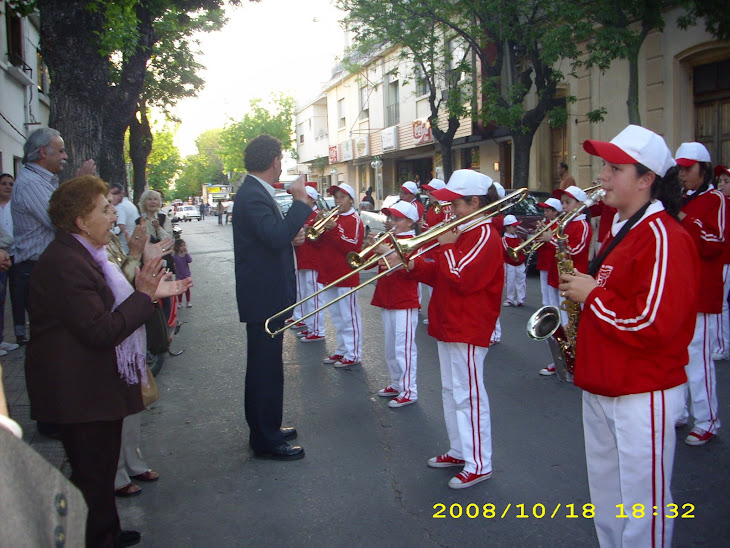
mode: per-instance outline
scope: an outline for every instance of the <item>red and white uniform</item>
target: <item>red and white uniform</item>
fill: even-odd
[[[320,258],[320,252],[318,247],[306,237],[304,243],[300,246],[295,248],[297,267],[297,284],[298,300],[304,300],[295,313],[295,318],[301,318],[319,308],[325,303],[321,294],[312,298],[308,298],[324,287],[317,281]],[[325,322],[324,309],[304,320],[308,335],[325,336]],[[304,225],[305,230],[314,224],[319,210],[315,205],[312,213]]]
[[[661,202],[653,202],[639,221],[605,259],[596,276],[598,284],[585,302],[578,330],[574,384],[583,389],[583,421],[590,494],[596,513],[594,518],[600,546],[670,546],[673,520],[664,517],[667,505],[672,503],[671,478],[676,441],[675,424],[681,415],[684,402],[685,365],[688,359],[687,347],[694,331],[699,265],[691,239],[676,221],[664,211]],[[631,508],[641,503],[648,512],[641,518],[634,518]],[[628,518],[616,519],[618,504],[623,504]],[[624,222],[614,224],[607,244],[623,226]],[[652,517],[652,507],[659,510]]]
[[[417,347],[415,341],[415,334],[418,323],[418,312],[420,307],[418,291],[418,284],[406,270],[402,268],[380,278],[377,283],[371,304],[380,308],[384,332],[384,346],[386,362],[391,376],[390,386],[399,391],[399,396],[417,401]],[[415,235],[414,230],[396,235],[400,239],[408,239]],[[379,273],[385,269],[380,267]]]
[[[723,281],[722,310],[717,319],[716,328],[717,335],[713,350],[713,355],[719,359],[723,359],[727,360],[730,356],[730,317],[727,298],[730,291],[730,222],[725,223],[723,264]],[[730,210],[730,197],[726,197],[726,212]]]
[[[565,226],[564,233],[567,237],[567,249],[573,262],[574,266],[579,272],[586,273],[588,269],[588,259],[592,234],[592,230],[585,216],[582,214],[577,216]],[[546,246],[552,250],[554,258],[553,260],[554,268],[548,271],[548,284],[552,289],[551,293],[553,304],[559,308],[563,300],[560,296],[558,288],[559,282],[559,274],[555,255],[557,251],[557,236],[555,234]],[[561,310],[562,323],[566,324],[568,320],[566,311]]]
[[[425,207],[423,203],[416,197],[410,202],[416,209],[418,213],[419,221],[420,222],[424,217]]]
[[[499,312],[504,276],[502,239],[486,219],[474,227],[462,233],[456,243],[438,247],[433,262],[417,259],[411,275],[434,288],[429,307],[429,334],[437,339],[441,369],[444,415],[450,443],[449,456],[465,460],[465,471],[478,474],[485,474],[491,471],[491,429],[488,397],[483,380],[483,364]]]
[[[439,214],[436,213],[434,207],[429,207],[425,214],[424,221],[422,225],[422,230],[425,231],[441,222],[446,218],[447,214],[446,208],[441,209]]]
[[[722,276],[724,265],[725,242],[724,238],[726,223],[725,217],[726,199],[722,193],[710,188],[686,204],[681,210],[687,215],[682,221],[682,225],[690,235],[699,254],[700,269],[697,314],[694,336],[689,346],[689,362],[686,369],[690,399],[690,407],[689,411],[695,420],[694,426],[715,435],[720,426],[717,399],[715,365],[711,355],[712,351],[711,341],[715,340],[714,328],[718,325],[716,315],[722,311],[723,289],[723,281]]]
[[[597,234],[598,250],[600,252],[600,247],[603,241],[610,231],[612,226],[615,214],[617,212],[616,208],[606,205],[602,200],[589,208],[592,217],[600,217]]]
[[[353,207],[348,212],[339,214],[334,230],[326,231],[315,241],[320,251],[320,268],[317,281],[325,286],[352,271],[345,257],[351,251],[360,252],[364,237],[364,226]],[[361,361],[362,351],[361,318],[357,291],[347,297],[328,307],[332,322],[336,330],[338,346],[334,354],[341,355],[347,360]],[[359,274],[354,274],[323,293],[324,302],[328,303],[359,284]]]
[[[526,269],[525,264],[526,258],[523,251],[519,252],[518,260],[514,260],[507,254],[507,249],[519,246],[523,241],[516,235],[505,234],[502,238],[504,249],[506,287],[506,300],[515,305],[524,303],[526,295]]]

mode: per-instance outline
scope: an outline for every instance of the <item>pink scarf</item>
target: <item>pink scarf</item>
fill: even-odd
[[[146,335],[145,326],[143,325],[115,347],[118,369],[120,376],[129,385],[137,384],[141,381],[147,383],[146,362]],[[105,280],[112,291],[115,301],[113,307],[113,311],[132,294],[134,290],[117,264],[109,261],[107,255],[105,247],[96,248],[85,239],[77,234],[72,234],[91,255],[97,265],[101,267]]]

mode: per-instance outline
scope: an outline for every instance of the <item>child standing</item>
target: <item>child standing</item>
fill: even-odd
[[[526,294],[525,253],[520,250],[517,259],[512,259],[507,252],[507,248],[514,248],[520,245],[522,241],[516,231],[518,226],[521,224],[514,215],[507,215],[504,220],[504,231],[503,242],[505,250],[506,297],[503,305],[521,307],[524,303]]]
[[[192,261],[191,257],[188,253],[186,242],[181,239],[175,241],[173,259],[176,277],[178,280],[187,279],[191,277],[189,265]],[[186,308],[191,308],[192,305],[190,301],[190,289],[188,288],[185,293],[186,299]],[[178,295],[178,308],[182,307],[183,294]]]
[[[417,368],[417,348],[415,342],[415,333],[418,322],[419,299],[417,283],[406,270],[399,270],[378,280],[371,304],[381,308],[384,336],[385,356],[391,377],[391,384],[378,392],[381,397],[395,397],[389,403],[389,407],[398,408],[417,402],[416,372]],[[401,200],[389,208],[385,208],[381,211],[395,228],[395,234],[399,240],[415,237],[415,226],[419,219],[418,211],[413,204]],[[380,272],[388,267],[381,265]]]

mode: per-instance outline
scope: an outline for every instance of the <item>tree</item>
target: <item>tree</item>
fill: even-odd
[[[457,55],[444,44],[443,27],[432,21],[423,21],[412,17],[400,2],[338,0],[338,7],[348,13],[344,23],[354,34],[357,46],[354,56],[363,57],[367,60],[397,44],[401,47],[399,57],[415,68],[408,76],[423,82],[427,90],[430,112],[429,119],[433,136],[439,144],[443,161],[444,177],[448,180],[452,171],[452,147],[454,136],[460,125],[460,119],[470,114],[468,93],[471,88],[471,71],[467,70],[466,56],[469,52],[468,48],[461,50]],[[350,72],[361,74],[367,80],[362,64],[350,64]],[[442,111],[448,113],[445,127],[439,122]]]
[[[204,131],[196,140],[197,153],[185,158],[180,176],[171,190],[170,197],[185,199],[190,196],[197,196],[201,194],[201,186],[207,184],[229,184],[229,180],[223,172],[223,161],[220,157],[222,129]]]
[[[50,97],[51,101],[50,125],[61,131],[70,154],[69,168],[63,172],[67,178],[87,158],[96,158],[101,177],[111,182],[125,182],[123,147],[124,134],[137,108],[137,102],[144,83],[147,66],[158,38],[153,24],[166,14],[174,14],[182,20],[191,14],[221,11],[225,0],[66,0],[62,2],[55,0],[14,0],[12,6],[26,10],[39,9],[41,22],[41,49],[51,77]],[[230,4],[239,4],[241,0],[226,0]],[[121,59],[117,67],[112,59]]]
[[[148,159],[147,168],[147,179],[150,188],[167,190],[174,182],[182,167],[182,160],[178,149],[174,144],[174,139],[175,131],[165,127],[163,130],[153,133],[152,146]]]
[[[243,174],[245,170],[243,159],[243,153],[249,141],[261,134],[268,134],[281,140],[283,151],[293,150],[293,143],[295,103],[294,98],[282,93],[272,95],[267,105],[259,98],[251,99],[249,112],[238,122],[233,121],[225,126],[220,135],[220,157],[223,163],[223,170],[227,173]]]

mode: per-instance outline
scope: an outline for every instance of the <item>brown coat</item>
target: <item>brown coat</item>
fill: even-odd
[[[55,241],[48,246],[35,265],[31,276],[29,301],[30,339],[26,352],[26,381],[31,404],[31,415],[34,420],[51,423],[76,423],[119,420],[143,409],[139,384],[128,386],[117,371],[115,347],[150,318],[155,309],[149,298],[144,294],[136,291],[112,312],[114,297],[99,267],[85,248],[71,235],[59,232]]]

